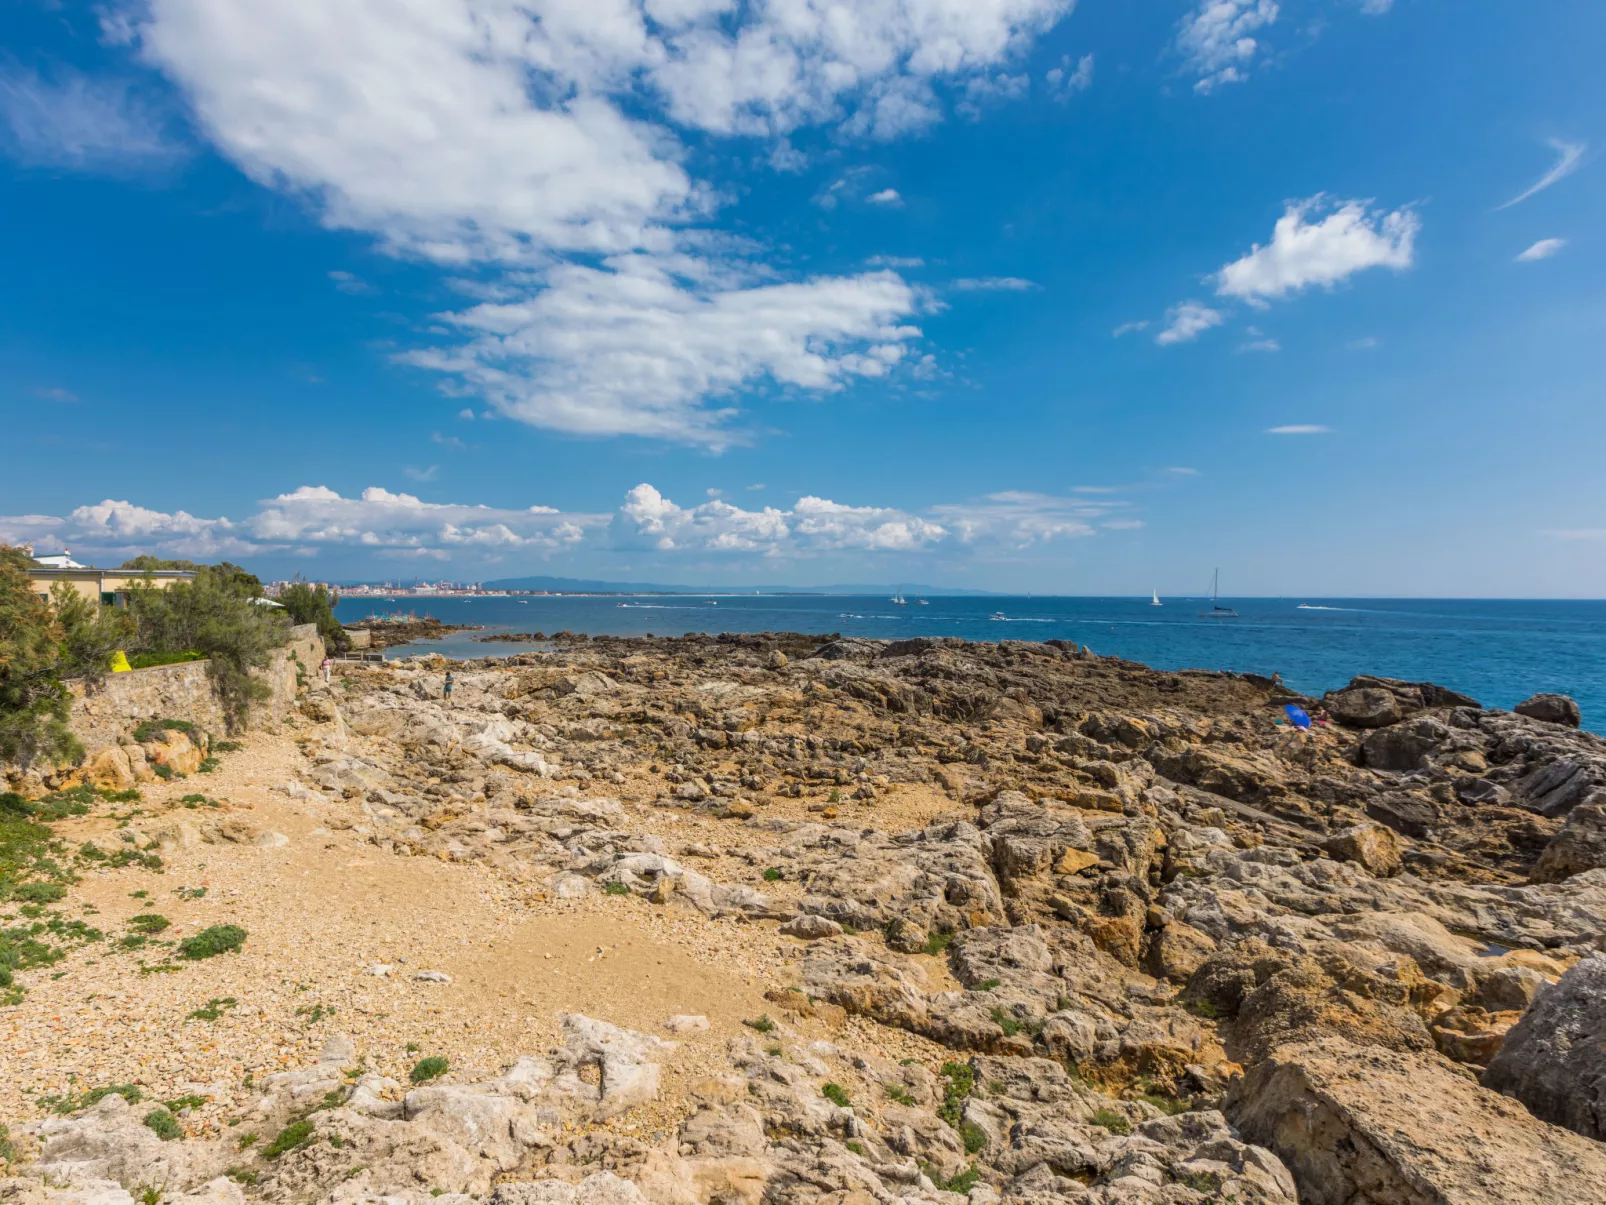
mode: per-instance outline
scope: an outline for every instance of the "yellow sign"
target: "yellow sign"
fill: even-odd
[[[112,657],[111,668],[111,672],[115,673],[130,672],[132,668],[129,663],[123,650],[116,650]]]

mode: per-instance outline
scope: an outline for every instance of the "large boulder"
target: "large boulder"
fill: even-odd
[[[1449,737],[1450,729],[1441,721],[1430,716],[1421,716],[1414,719],[1372,731],[1363,740],[1361,749],[1363,762],[1369,768],[1402,772],[1421,768],[1425,758]]]
[[[1294,1175],[1302,1205],[1546,1205],[1606,1199],[1606,1148],[1533,1117],[1517,1104],[1485,1089],[1436,1055],[1382,1050],[1330,1037],[1316,1043],[1279,1048],[1230,1087],[1226,1112],[1246,1141],[1270,1147]]]
[[[1558,883],[1576,874],[1606,866],[1606,792],[1597,792],[1590,801],[1577,805],[1568,815],[1567,821],[1543,851],[1530,876],[1530,881],[1536,883]]]
[[[1541,991],[1517,1025],[1510,1031],[1484,1077],[1485,1086],[1520,1100],[1537,1116],[1595,1139],[1606,1139],[1606,956],[1594,956],[1575,965],[1554,985]]]
[[[1576,701],[1569,696],[1551,693],[1539,693],[1516,705],[1514,710],[1517,714],[1541,721],[1578,729],[1581,722],[1581,711]]]
[[[1339,723],[1352,727],[1369,728],[1383,728],[1402,720],[1404,712],[1396,695],[1385,689],[1374,687],[1358,687],[1330,693],[1323,698],[1324,706]]]
[[[1399,873],[1402,868],[1401,845],[1394,831],[1378,823],[1366,822],[1340,831],[1321,841],[1321,846],[1332,858],[1357,864],[1378,877],[1388,877]]]

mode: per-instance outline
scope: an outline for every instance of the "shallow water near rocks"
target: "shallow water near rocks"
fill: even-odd
[[[532,646],[472,639],[493,632],[581,632],[592,635],[680,634],[687,632],[809,631],[889,640],[925,635],[984,640],[1070,640],[1160,669],[1196,668],[1282,675],[1291,688],[1314,695],[1342,685],[1358,673],[1432,681],[1471,695],[1487,706],[1508,708],[1539,691],[1569,694],[1580,702],[1585,729],[1606,733],[1606,602],[1497,600],[1222,599],[1240,613],[1237,619],[1201,619],[1209,599],[1167,597],[1159,609],[1139,598],[1004,597],[932,597],[926,605],[896,606],[883,597],[725,595],[559,596],[460,598],[349,599],[339,605],[338,616],[349,623],[375,612],[409,609],[452,623],[484,624],[485,632],[458,632],[443,640],[390,649],[390,658],[434,651],[455,657],[506,656]]]

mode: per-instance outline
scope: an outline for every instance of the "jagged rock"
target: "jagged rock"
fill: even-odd
[[[1520,703],[1513,709],[1515,713],[1547,723],[1556,724],[1577,729],[1581,722],[1580,708],[1575,700],[1566,695],[1541,693],[1534,695]]]
[[[101,750],[88,763],[84,770],[85,781],[95,788],[108,791],[122,791],[135,787],[138,781],[127,751],[123,747],[114,745]]]
[[[217,1143],[165,1142],[142,1122],[150,1105],[132,1105],[120,1095],[110,1093],[84,1112],[67,1118],[50,1118],[37,1124],[36,1130],[41,1146],[37,1167],[40,1173],[55,1182],[110,1180],[129,1188],[150,1184],[189,1185],[221,1173],[226,1154]]]
[[[1388,690],[1372,687],[1359,687],[1331,693],[1324,696],[1323,703],[1335,720],[1348,726],[1364,728],[1382,728],[1398,722],[1404,716],[1398,698]]]
[[[1388,1051],[1328,1037],[1315,1044],[1280,1047],[1229,1089],[1227,1114],[1246,1139],[1270,1147],[1294,1175],[1301,1205],[1354,1205],[1358,1202],[1463,1205],[1544,1205],[1606,1198],[1606,1148],[1534,1118],[1514,1102],[1482,1088],[1433,1055]]]
[[[505,1182],[497,1186],[490,1199],[492,1205],[647,1205],[647,1200],[633,1183],[619,1178],[609,1172],[599,1172],[587,1177],[577,1185],[558,1180]]]
[[[1336,859],[1355,863],[1378,877],[1385,877],[1399,873],[1402,867],[1400,844],[1393,831],[1375,823],[1366,823],[1345,829],[1322,841],[1321,847]]]
[[[1149,946],[1145,965],[1151,974],[1180,983],[1186,981],[1217,950],[1217,943],[1206,934],[1181,921],[1170,920],[1155,934]]]
[[[1536,883],[1558,883],[1576,874],[1606,866],[1606,791],[1592,795],[1590,800],[1579,804],[1570,811],[1562,828],[1544,849],[1530,876],[1530,881]]]
[[[825,917],[806,913],[801,913],[781,925],[778,931],[783,935],[808,940],[816,940],[839,935],[843,932],[842,925]]]
[[[1557,983],[1542,990],[1507,1037],[1483,1078],[1486,1086],[1522,1101],[1536,1116],[1595,1139],[1606,1138],[1606,955],[1584,959],[1565,973]]]
[[[1411,720],[1376,729],[1368,734],[1361,743],[1363,765],[1381,770],[1400,772],[1421,768],[1429,755],[1439,748],[1449,737],[1451,730],[1441,721],[1430,716],[1422,716]]]

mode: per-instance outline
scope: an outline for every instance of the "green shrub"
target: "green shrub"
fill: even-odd
[[[988,1139],[986,1133],[978,1124],[967,1120],[962,1122],[959,1131],[966,1153],[974,1155],[988,1145]]]
[[[746,1026],[764,1034],[769,1034],[777,1028],[776,1023],[765,1013],[756,1019],[745,1019],[742,1023]]]
[[[175,1140],[182,1137],[182,1131],[172,1114],[166,1108],[158,1108],[147,1113],[143,1119],[143,1123],[165,1141]]]
[[[847,1149],[856,1155],[864,1158],[867,1154],[866,1148],[860,1143],[856,1141],[850,1140],[844,1144]]]
[[[1132,1127],[1130,1121],[1122,1114],[1110,1108],[1104,1107],[1096,1111],[1091,1120],[1094,1125],[1100,1126],[1117,1135],[1125,1135],[1130,1134]]]
[[[444,1075],[449,1069],[448,1059],[441,1056],[430,1056],[418,1061],[410,1071],[409,1076],[412,1083],[421,1084]]]
[[[206,660],[208,655],[197,650],[180,650],[171,652],[158,653],[152,652],[136,653],[128,657],[128,662],[131,669],[150,668]]]
[[[16,886],[12,892],[12,898],[19,901],[38,904],[48,904],[58,902],[68,893],[66,887],[58,883],[31,882]]]
[[[986,992],[991,991],[1001,986],[1001,980],[997,978],[991,978],[977,983],[970,986],[969,990],[976,992]]]
[[[604,884],[603,890],[605,895],[614,896],[627,896],[631,894],[629,886],[622,882],[611,881]]]
[[[246,1187],[252,1187],[256,1185],[259,1179],[259,1175],[256,1171],[240,1166],[233,1166],[225,1170],[225,1176]]]
[[[170,781],[174,776],[175,771],[170,766],[160,763],[150,763],[149,768],[155,775],[165,781]]]
[[[8,1126],[0,1122],[0,1163],[13,1163],[18,1161],[18,1151],[10,1138]]]
[[[778,867],[771,867],[764,870],[762,874],[763,881],[772,882],[780,881],[783,877],[783,873]]]
[[[225,1011],[237,1005],[237,1000],[232,997],[210,999],[207,1005],[197,1009],[188,1014],[189,1019],[199,1019],[211,1022],[218,1021]]]
[[[263,1158],[276,1159],[288,1152],[310,1144],[314,1137],[314,1122],[303,1117],[286,1125],[272,1141],[262,1150]]]
[[[939,955],[946,951],[954,937],[953,931],[933,931],[929,935],[922,952],[928,955]]]
[[[237,950],[242,946],[248,935],[246,930],[234,924],[212,925],[192,937],[181,942],[177,949],[178,957],[191,961],[201,960]]]
[[[41,1107],[62,1115],[66,1115],[81,1111],[97,1103],[107,1095],[121,1095],[131,1105],[141,1102],[142,1096],[140,1088],[133,1084],[113,1084],[91,1089],[77,1095],[69,1093],[64,1096],[40,1096],[36,1103]]]
[[[851,1100],[845,1089],[833,1082],[828,1082],[822,1086],[821,1095],[839,1107],[846,1108],[851,1107]]]
[[[973,1165],[950,1179],[944,1178],[934,1164],[923,1162],[919,1164],[922,1171],[940,1191],[952,1192],[967,1196],[980,1180],[980,1171]]]
[[[938,1075],[945,1080],[943,1101],[937,1111],[939,1117],[956,1130],[960,1128],[965,1100],[971,1095],[975,1086],[975,1071],[969,1064],[950,1061],[943,1064]]]
[[[914,1106],[916,1102],[915,1098],[899,1085],[883,1085],[884,1089],[888,1097],[898,1103],[905,1106]]]
[[[284,607],[291,622],[298,625],[310,623],[316,624],[319,636],[331,653],[344,650],[350,641],[333,611],[339,600],[339,595],[320,583],[315,588],[298,577],[280,592],[276,600]]]
[[[144,720],[133,729],[133,739],[140,744],[164,740],[169,730],[176,730],[188,735],[193,734],[197,727],[190,721],[166,718]]]
[[[128,923],[130,929],[136,932],[151,936],[166,930],[170,924],[166,917],[153,913],[142,913],[131,917]]]
[[[1012,1037],[1021,1032],[1025,1027],[1021,1022],[1013,1018],[1000,1007],[994,1007],[990,1013],[990,1017],[999,1027],[1006,1037]]]
[[[201,1107],[205,1105],[207,1099],[195,1094],[188,1094],[162,1102],[165,1108],[175,1114],[185,1109],[191,1109]]]
[[[267,684],[252,676],[250,670],[267,666],[272,650],[285,644],[289,626],[283,611],[254,605],[254,599],[261,596],[260,582],[234,565],[200,566],[193,581],[175,583],[164,590],[145,584],[130,591],[128,611],[135,623],[134,650],[139,653],[198,652],[207,655],[207,671],[231,729],[242,726],[250,707],[270,694]]]

